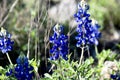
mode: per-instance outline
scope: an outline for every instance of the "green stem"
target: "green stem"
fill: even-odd
[[[82,49],[81,53],[80,62],[79,60],[79,65],[81,65],[82,60],[84,51],[84,47],[80,48]]]
[[[49,72],[52,71],[52,70],[55,66],[55,64],[52,64],[51,69],[50,67]]]
[[[95,50],[97,56],[98,54],[98,50],[97,45],[95,45]]]
[[[60,80],[64,80],[64,76],[62,72],[62,64],[61,60],[62,58],[60,56],[59,61],[60,67],[59,68],[61,76]]]
[[[87,46],[88,55],[90,58],[90,53],[89,46]]]
[[[13,65],[13,64],[10,58],[8,53],[6,53],[8,59],[11,65]]]

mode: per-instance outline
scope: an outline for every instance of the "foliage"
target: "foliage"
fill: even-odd
[[[58,61],[49,61],[52,63],[56,66],[57,69],[53,69],[53,74],[51,75],[47,73],[45,73],[45,79],[47,80],[51,79],[49,80],[59,80],[57,79],[66,80],[79,80],[81,78],[89,78],[91,75],[92,77],[92,75],[94,71],[95,70],[91,69],[92,65],[91,65],[93,62],[94,61],[93,58],[90,58],[86,60],[84,64],[80,65],[79,66],[78,61],[71,61],[70,58],[70,54],[69,56],[69,60],[67,61],[62,59],[62,58]]]
[[[88,79],[90,80],[95,79],[100,79],[101,74],[100,74],[103,67],[104,67],[103,65],[106,60],[110,61],[114,59],[116,54],[114,54],[111,58],[111,51],[109,50],[104,50],[99,54],[97,55],[98,59],[98,63],[97,65],[93,63],[96,63],[92,57],[89,58],[85,60],[83,64],[79,65],[78,61],[74,61],[72,60],[71,62],[70,57],[71,57],[69,54],[68,61],[65,60],[61,58],[59,61],[51,61],[50,59],[50,64],[51,62],[54,66],[55,65],[53,69],[53,73],[52,74],[46,73],[44,74],[45,76],[46,77],[41,79],[44,80],[59,80],[57,79],[66,80],[79,80],[83,79],[81,80]],[[120,64],[118,61],[117,64],[119,63]]]
[[[120,13],[119,6],[116,0],[108,0],[110,1],[104,0],[90,0],[89,4],[90,2],[90,11],[92,18],[94,18],[100,23],[101,27],[101,29],[106,28],[104,26],[108,24],[104,23],[104,21],[106,21],[110,22],[110,20],[112,20],[114,24],[118,23],[119,20],[120,22],[120,15],[118,15],[119,11]]]

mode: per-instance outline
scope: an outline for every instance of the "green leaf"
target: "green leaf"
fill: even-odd
[[[3,70],[5,69],[1,66],[0,67],[0,72]]]
[[[94,61],[95,60],[91,57],[85,61],[85,64],[88,65],[92,64]]]
[[[5,80],[6,76],[3,74],[1,75],[0,76],[0,80]]]
[[[104,50],[99,54],[97,56],[99,60],[98,66],[102,66],[104,62],[108,57],[109,55],[110,57],[110,50]]]
[[[46,78],[53,79],[51,75],[47,73],[44,74]]]
[[[38,67],[40,63],[40,60],[37,61],[33,59],[30,61],[30,63],[34,68],[35,71],[38,72]]]
[[[92,69],[88,71],[85,77],[85,78],[89,79],[88,78],[93,75],[94,71],[94,69]]]
[[[58,65],[58,61],[56,60],[49,60],[48,58],[48,61],[52,64]]]

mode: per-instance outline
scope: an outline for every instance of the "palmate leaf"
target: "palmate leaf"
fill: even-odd
[[[86,60],[84,64],[87,66],[88,66],[94,62],[94,60],[91,56],[90,58]]]
[[[0,68],[0,72],[4,70],[5,70],[1,65]]]
[[[99,54],[97,56],[99,60],[98,65],[98,66],[102,66],[105,60],[106,59],[107,59],[110,53],[110,50],[104,50]]]
[[[5,80],[7,78],[5,74],[4,74],[6,70],[1,66],[0,67],[0,72],[1,76],[0,74],[0,80]]]
[[[6,78],[7,77],[3,74],[1,75],[0,76],[0,80],[5,80]]]
[[[52,64],[58,65],[58,61],[56,60],[52,60],[48,59],[48,61]]]
[[[92,76],[95,70],[94,69],[90,69],[87,73],[85,77],[85,78],[89,79],[88,78]]]
[[[37,61],[33,59],[31,61],[30,59],[30,64],[33,66],[35,71],[38,72],[38,67],[40,64],[40,60]]]

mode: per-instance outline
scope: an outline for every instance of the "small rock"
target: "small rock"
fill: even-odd
[[[99,80],[110,79],[110,75],[112,74],[112,71],[117,71],[118,69],[118,68],[115,62],[110,61],[106,61],[104,64],[104,65],[101,72],[101,79]]]

